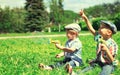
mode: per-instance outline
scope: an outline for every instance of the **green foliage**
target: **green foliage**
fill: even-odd
[[[110,3],[98,5],[96,5],[92,7],[86,8],[85,10],[87,15],[94,17],[106,17],[110,16],[111,17],[115,15],[115,14],[120,12],[120,1],[115,1],[114,3]]]
[[[51,22],[56,25],[62,24],[60,23],[64,20],[62,18],[63,16],[64,11],[63,8],[63,3],[62,5],[63,0],[50,0],[49,4],[50,2],[50,22]]]
[[[46,8],[43,2],[43,0],[26,0],[26,4],[24,8],[16,8],[10,9],[9,7],[5,7],[4,9],[0,7],[0,33],[11,33],[18,32],[16,33],[26,32],[41,31],[45,29],[45,27],[53,26],[51,30],[56,32],[60,31],[64,31],[64,26],[70,23],[77,22],[78,20],[80,25],[83,31],[84,30],[88,30],[85,23],[79,19],[81,17],[78,14],[70,10],[64,10],[63,5],[64,0],[48,0],[48,4],[50,8],[50,13],[49,13],[45,10]],[[90,20],[93,24],[93,27],[97,30],[99,26],[99,20],[105,19],[113,21],[116,25],[118,30],[120,30],[119,14],[120,10],[120,1],[118,0],[117,0],[113,3],[110,3],[98,5],[96,5],[92,7],[87,8],[84,10],[86,14]],[[51,23],[50,25],[48,24],[49,22]],[[59,29],[59,25],[61,26]],[[47,31],[46,29],[45,31]]]
[[[0,16],[1,14],[0,19],[0,31],[1,33],[14,32],[23,32],[24,26],[23,27],[24,21],[24,15],[25,17],[23,9],[17,8],[11,10],[9,7],[5,7],[4,9],[0,8]]]
[[[27,12],[27,15],[25,21],[25,28],[27,32],[30,31],[30,32],[37,31],[42,31],[42,30],[48,23],[48,19],[49,21],[47,10],[46,12],[45,7],[43,1],[44,0],[26,0],[26,4],[25,8]]]
[[[103,15],[104,16],[105,15],[104,10],[106,8],[101,5],[95,5],[97,6],[90,7],[85,9],[87,15],[95,17],[99,17]]]
[[[15,8],[11,10],[12,14],[11,19],[10,17],[12,25],[12,30],[11,28],[12,32],[15,32],[20,33],[25,31],[24,28],[24,21],[26,14],[25,16],[26,11],[24,9],[20,8]]]
[[[12,16],[12,12],[11,12],[9,7],[5,7],[5,10],[1,9],[0,10],[0,16],[1,14],[0,19],[0,32],[4,32],[5,33],[9,31],[12,25],[11,26],[11,21],[10,17]]]
[[[92,18],[88,19],[90,20],[92,24],[94,29],[97,30],[99,29],[101,19],[102,20],[108,20],[104,17],[100,17],[96,18]],[[84,21],[80,21],[79,24],[81,26],[82,30],[88,31],[88,29],[86,23]]]
[[[115,2],[111,4],[112,3],[98,5],[91,7],[85,9],[85,11],[88,17],[91,18],[95,18],[90,21],[93,23],[93,26],[97,31],[99,26],[100,25],[99,22],[101,20],[110,20],[114,22],[117,27],[118,30],[120,30],[120,21],[119,23],[120,17],[119,19],[120,15],[119,17],[120,7],[120,1],[116,0],[118,1],[115,1]]]
[[[59,30],[58,26],[55,25],[51,27],[51,31],[54,32],[58,32]],[[60,29],[61,31],[65,31],[65,25],[60,25]]]
[[[85,22],[84,21],[80,21],[79,24],[81,28],[81,30],[88,31],[88,29]]]
[[[76,13],[70,10],[65,10],[64,12],[63,19],[62,23],[65,24],[67,24],[75,22],[77,20],[79,20],[79,15]]]
[[[99,29],[100,25],[100,21],[103,20],[108,20],[106,18],[102,17],[98,18],[96,18],[92,20],[92,24],[94,29],[97,30]]]
[[[63,24],[67,24],[75,22],[75,20],[79,19],[78,18],[78,14],[72,11],[68,10],[64,10],[63,7],[63,3],[62,5],[63,0],[50,0],[50,21],[54,24],[52,25],[57,25],[58,28],[59,24],[62,25],[64,25],[62,27],[65,25]],[[56,26],[52,27],[53,28],[56,28],[54,27]],[[61,31],[64,29],[62,28],[61,27],[62,30]],[[56,8],[55,9],[55,7],[56,7]],[[55,29],[55,30],[56,30],[57,29]]]
[[[120,13],[119,13],[117,14],[116,15],[114,21],[115,24],[118,30],[120,30]]]

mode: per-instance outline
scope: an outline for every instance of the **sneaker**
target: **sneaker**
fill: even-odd
[[[49,66],[45,65],[41,63],[40,63],[38,67],[45,70],[51,70],[53,69]]]
[[[66,64],[66,67],[65,68],[70,75],[72,74],[72,66],[70,64]]]

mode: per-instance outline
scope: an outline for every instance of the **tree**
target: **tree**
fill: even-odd
[[[12,30],[14,32],[18,32],[16,33],[20,32],[18,33],[23,32],[25,31],[24,28],[24,21],[26,14],[25,16],[26,11],[22,8],[15,8],[11,10],[12,14],[11,18]]]
[[[50,19],[53,23],[58,25],[59,22],[60,24],[61,19],[60,18],[63,14],[63,9],[62,0],[51,0],[50,5]]]
[[[8,7],[3,8],[5,9],[0,8],[0,33],[8,33],[19,32],[23,32],[24,30],[24,19],[25,17],[24,13],[25,13],[24,9],[20,8],[15,8],[11,9]]]
[[[104,3],[99,5],[94,5],[96,6],[90,7],[85,9],[87,15],[90,15],[94,17],[110,17],[108,16],[112,17],[117,13],[119,13],[120,11],[120,1],[118,0],[117,0],[113,3],[106,3],[108,4]]]
[[[4,10],[1,8],[0,9],[0,32],[2,33],[6,33],[11,31],[12,26],[11,22],[12,12],[11,12],[9,7],[5,7]]]
[[[27,11],[27,15],[25,21],[25,25],[26,31],[31,31],[29,32],[38,31],[42,31],[46,25],[47,25],[49,20],[47,10],[46,12],[45,7],[43,1],[44,0],[26,0],[26,3],[25,8]]]
[[[64,11],[62,2],[64,1],[62,0],[52,0],[48,3],[50,3],[50,22],[53,24],[57,25],[59,27],[59,31],[60,33],[60,28],[63,18]]]

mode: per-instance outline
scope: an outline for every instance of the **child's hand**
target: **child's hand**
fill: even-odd
[[[60,57],[64,56],[64,52],[62,52],[58,54],[57,53],[56,58],[60,58]]]
[[[63,45],[62,47],[59,43],[55,43],[55,46],[59,49],[63,49]]]
[[[83,19],[85,16],[84,11],[82,10],[80,10],[80,15]]]
[[[62,55],[58,54],[57,53],[56,58],[60,58],[61,56]]]
[[[101,50],[103,51],[107,51],[108,49],[106,45],[105,44],[101,44]]]
[[[84,15],[84,11],[82,10],[80,10],[80,16],[83,16]]]
[[[106,52],[107,57],[109,58],[110,62],[113,62],[114,60],[114,58],[110,52],[108,48],[105,44],[101,44],[101,50],[105,52]]]
[[[80,10],[80,16],[82,16],[84,12],[82,11],[84,10]]]
[[[60,44],[60,41],[58,40],[52,40],[49,42],[56,44]]]

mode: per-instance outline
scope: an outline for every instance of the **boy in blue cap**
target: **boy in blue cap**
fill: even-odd
[[[95,64],[97,64],[101,67],[102,71],[101,70],[100,75],[110,75],[112,72],[114,68],[114,64],[112,64],[116,62],[114,62],[115,60],[115,58],[117,53],[118,47],[116,43],[112,38],[112,35],[116,33],[117,31],[117,30],[116,26],[112,23],[108,21],[101,21],[100,27],[97,33],[94,28],[92,26],[90,22],[87,17],[83,11],[82,9],[80,12],[80,15],[84,20],[86,22],[87,26],[90,31],[95,37],[95,41],[97,41],[96,59],[92,61],[88,64],[90,64],[90,66],[86,68],[79,72],[79,75],[82,71],[82,73],[87,71],[95,67]],[[102,39],[102,41],[99,40]]]
[[[58,42],[54,42],[55,46],[59,49],[63,51],[62,53],[56,55],[57,58],[59,58],[63,56],[65,56],[65,59],[61,62],[55,63],[57,64],[51,65],[46,66],[42,64],[39,65],[40,69],[41,67],[47,70],[51,70],[57,67],[59,67],[63,65],[66,65],[66,68],[69,73],[73,72],[72,71],[72,68],[78,66],[82,65],[83,62],[82,61],[81,53],[82,49],[82,45],[80,39],[79,41],[78,35],[81,30],[80,26],[78,24],[74,23],[70,24],[67,24],[69,25],[65,26],[66,31],[66,35],[68,39],[66,42],[65,46],[63,46],[59,43]]]

